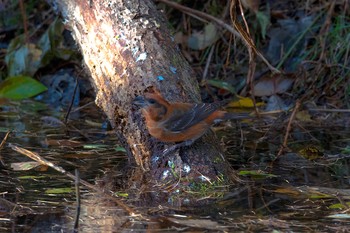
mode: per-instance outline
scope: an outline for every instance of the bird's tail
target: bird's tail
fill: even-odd
[[[226,112],[223,118],[223,120],[238,120],[249,119],[254,118],[254,115],[251,113],[238,113]]]

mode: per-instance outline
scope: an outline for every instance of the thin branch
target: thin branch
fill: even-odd
[[[235,22],[234,26],[235,26],[237,30],[236,30],[231,26],[227,24],[223,21],[213,16],[203,12],[189,8],[168,0],[158,0],[156,1],[164,3],[189,15],[191,15],[190,14],[198,16],[215,23],[241,39],[244,41],[247,47],[252,49],[263,61],[269,68],[272,72],[276,73],[280,73],[280,71],[271,65],[267,60],[262,54],[260,51],[258,51],[253,42],[249,36],[242,28],[239,24]]]

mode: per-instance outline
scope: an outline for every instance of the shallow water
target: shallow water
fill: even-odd
[[[112,190],[111,186],[117,187],[118,197],[144,215],[131,217],[114,202],[84,187],[80,189],[81,205],[79,226],[80,232],[206,232],[250,231],[258,232],[285,231],[343,231],[350,225],[348,212],[350,195],[349,172],[349,141],[350,131],[337,122],[331,127],[318,124],[294,128],[289,136],[287,152],[276,158],[284,137],[283,124],[279,122],[258,124],[244,123],[234,127],[230,126],[218,131],[226,150],[227,158],[236,170],[242,181],[237,185],[217,187],[198,191],[198,199],[204,200],[200,206],[182,206],[187,193],[174,194],[171,199],[156,203],[151,200],[162,195],[162,189],[155,187],[151,190],[143,190],[138,187],[125,190],[127,180],[139,171],[127,166],[127,157],[120,147],[113,133],[104,128],[105,122],[100,111],[92,104],[73,114],[67,127],[60,123],[65,113],[51,110],[45,105],[32,101],[4,103],[0,117],[0,126],[2,139],[8,130],[12,131],[6,142],[37,152],[41,156],[72,173],[76,167],[80,172],[80,178],[106,190]],[[24,170],[30,159],[6,146],[1,150],[1,159],[4,164],[0,165],[0,232],[72,232],[76,207],[76,198],[74,182],[51,168],[41,166],[28,170]],[[12,168],[20,169],[15,172]]]

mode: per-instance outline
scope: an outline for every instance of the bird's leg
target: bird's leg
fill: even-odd
[[[173,151],[182,147],[184,147],[189,146],[193,144],[195,140],[186,140],[188,141],[184,141],[180,143],[173,145],[168,148],[164,149],[162,155],[163,153],[163,157],[164,156]]]

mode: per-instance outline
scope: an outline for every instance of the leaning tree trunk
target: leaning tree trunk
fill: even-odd
[[[191,179],[206,177],[213,180],[220,174],[226,177],[231,177],[232,170],[222,154],[216,138],[210,133],[190,147],[178,150],[167,156],[162,156],[160,152],[167,145],[152,138],[148,133],[139,110],[132,106],[132,101],[137,95],[141,95],[147,88],[152,86],[158,89],[168,101],[200,102],[199,88],[194,73],[176,45],[167,27],[167,23],[164,17],[156,8],[152,0],[111,0],[107,1],[69,0],[50,0],[57,6],[68,26],[72,31],[83,55],[85,64],[93,80],[97,94],[96,103],[104,110],[121,142],[127,149],[129,155],[144,171],[149,171],[155,180],[175,178],[174,173],[181,176],[187,176]]]

